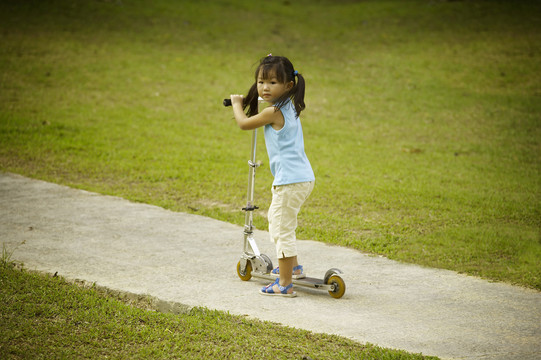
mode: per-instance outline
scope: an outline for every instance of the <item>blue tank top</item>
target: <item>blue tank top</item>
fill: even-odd
[[[273,186],[292,184],[301,182],[314,181],[315,177],[310,163],[305,153],[302,126],[291,101],[290,100],[280,109],[285,122],[283,127],[279,130],[274,130],[270,124],[265,125],[264,132],[266,146],[270,164],[270,170],[274,177]]]

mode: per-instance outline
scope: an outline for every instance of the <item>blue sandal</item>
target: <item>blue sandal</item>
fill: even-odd
[[[296,292],[288,293],[288,290],[292,288],[293,287],[293,283],[289,284],[289,285],[284,287],[279,284],[279,279],[275,279],[277,280],[273,283],[268,285],[269,286],[263,287],[259,292],[263,295],[270,295],[288,297],[295,297],[297,296]],[[277,285],[280,291],[281,292],[274,292],[273,288],[275,284],[276,285]]]
[[[299,266],[295,266],[293,269],[292,279],[302,279],[306,277],[306,276],[303,271],[303,266],[301,265],[297,265]],[[279,277],[279,267],[277,267],[270,272],[271,275]],[[299,274],[295,274],[295,270],[296,271],[300,269],[300,273]]]

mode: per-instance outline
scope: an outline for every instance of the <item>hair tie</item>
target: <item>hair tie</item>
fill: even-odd
[[[269,57],[273,56],[272,55],[272,53],[270,53],[266,56]]]
[[[293,76],[297,76],[298,75],[298,71],[294,70],[293,72]]]

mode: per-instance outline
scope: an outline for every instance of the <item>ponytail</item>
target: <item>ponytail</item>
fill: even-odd
[[[247,116],[250,117],[255,115],[258,114],[258,97],[259,99],[257,88],[257,82],[252,85],[244,101],[244,105],[243,108],[246,112]]]
[[[305,108],[304,95],[305,97],[305,80],[303,76],[299,73],[295,71],[297,79],[296,83],[290,91],[291,95],[290,96],[295,107],[296,112],[298,117],[300,114]]]

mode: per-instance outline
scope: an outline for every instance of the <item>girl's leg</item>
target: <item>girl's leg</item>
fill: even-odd
[[[293,184],[286,186],[273,187],[273,197],[268,216],[269,220],[269,230],[271,238],[276,245],[278,257],[280,278],[279,282],[281,286],[287,286],[292,283],[293,267],[298,266],[298,261],[296,253],[296,243],[295,232],[297,225],[297,215],[302,205],[313,189],[314,182],[308,183]],[[274,285],[272,290],[276,291],[278,286]],[[290,289],[289,293],[294,292]]]
[[[279,264],[280,272],[280,285],[282,286],[286,286],[292,283],[292,274],[294,265],[296,261],[296,256],[293,257],[291,257],[283,258],[278,260]]]
[[[279,284],[284,287],[289,286],[292,282],[292,274],[294,265],[297,261],[297,257],[295,256],[293,257],[286,257],[278,259],[280,271],[280,277]],[[277,294],[280,290],[277,285],[273,285],[273,291]],[[288,293],[294,293],[292,288],[288,290]]]

